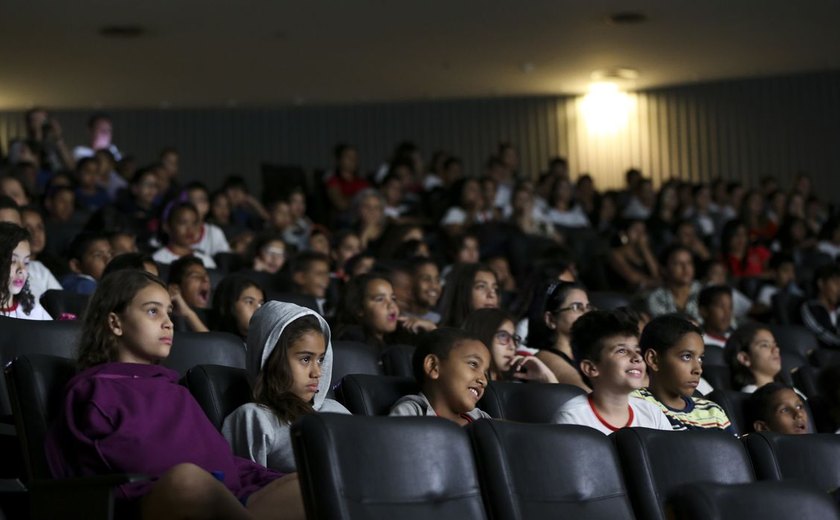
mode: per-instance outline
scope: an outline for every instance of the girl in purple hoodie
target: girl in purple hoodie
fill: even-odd
[[[229,446],[185,388],[179,385],[177,373],[158,364],[169,354],[173,339],[172,306],[166,286],[157,278],[143,271],[125,270],[112,273],[103,279],[91,299],[82,330],[78,362],[81,370],[68,384],[61,414],[47,438],[46,453],[50,469],[56,478],[121,473],[141,473],[151,477],[148,481],[126,484],[117,490],[122,502],[134,502],[144,518],[277,518],[277,511],[283,511],[283,518],[304,518],[303,507],[295,473],[285,476],[232,454]]]

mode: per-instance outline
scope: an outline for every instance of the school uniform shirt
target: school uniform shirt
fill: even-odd
[[[681,410],[669,407],[655,398],[647,387],[633,392],[633,396],[643,399],[658,407],[664,414],[674,430],[713,429],[721,429],[734,435],[735,432],[728,417],[721,407],[713,402],[702,398],[691,398],[682,396],[685,407]]]
[[[79,273],[72,273],[65,276],[60,280],[64,290],[73,293],[85,295],[90,295],[95,292],[97,285],[97,281],[92,277],[88,275]]]
[[[211,257],[215,256],[218,253],[226,253],[230,251],[230,247],[224,233],[220,227],[210,223],[203,223],[201,237],[193,246],[194,249]]]
[[[153,260],[164,265],[169,265],[182,256],[174,254],[168,247],[164,247],[157,250],[152,256]],[[193,251],[191,254],[202,261],[206,269],[215,269],[216,265],[213,259],[205,253],[198,251]]]
[[[36,299],[33,307],[29,313],[27,314],[19,303],[15,301],[12,307],[0,309],[0,315],[19,319],[38,320],[42,321],[53,320],[53,319],[40,304]]]
[[[438,416],[427,398],[422,392],[414,395],[408,395],[401,398],[394,404],[389,413],[389,416]],[[469,422],[484,418],[490,419],[491,416],[478,408],[474,409],[461,415],[461,417]]]
[[[832,310],[828,309],[819,301],[815,299],[805,303],[801,308],[801,316],[804,324],[817,338],[822,346],[835,349],[840,347],[840,330],[838,330],[838,314],[840,310],[836,308]]]
[[[552,422],[558,424],[573,424],[587,426],[608,435],[624,427],[642,427],[663,430],[671,430],[672,428],[668,420],[659,408],[644,400],[631,396],[627,399],[630,412],[630,417],[626,425],[611,425],[604,421],[596,411],[590,395],[579,395],[566,402],[557,413]]]
[[[69,381],[58,418],[47,434],[45,445],[46,461],[54,478],[63,478],[121,473],[138,473],[148,475],[151,480],[126,484],[117,488],[119,497],[126,500],[135,500],[147,494],[159,477],[178,464],[192,463],[210,472],[217,472],[224,485],[241,501],[282,475],[245,459],[234,456],[224,437],[216,429],[187,389],[178,383],[179,373],[159,365],[111,362],[94,366],[82,371]]]
[[[705,346],[713,346],[723,348],[725,347],[726,342],[731,334],[732,333],[728,332],[724,336],[720,336],[704,332],[702,338]]]
[[[326,397],[330,387],[333,357],[330,328],[323,318],[310,309],[290,303],[269,300],[254,313],[249,326],[246,351],[246,370],[251,381],[256,381],[266,362],[274,350],[283,331],[291,322],[305,316],[314,316],[318,321],[325,338],[326,350],[316,393],[312,405],[315,412],[350,413],[343,405]],[[296,465],[290,437],[290,423],[282,422],[270,408],[256,403],[249,403],[239,407],[224,420],[222,433],[233,449],[235,455],[246,458],[266,467],[283,472],[296,472]]]

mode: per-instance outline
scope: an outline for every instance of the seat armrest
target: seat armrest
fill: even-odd
[[[32,516],[33,520],[57,518],[78,519],[109,519],[114,517],[114,488],[120,485],[148,480],[148,476],[136,474],[114,474],[108,475],[62,479],[35,480],[29,483]]]

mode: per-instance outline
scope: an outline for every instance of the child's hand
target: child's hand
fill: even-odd
[[[428,332],[436,329],[437,327],[433,322],[415,317],[401,316],[397,320],[406,329],[413,333],[417,333],[421,331]]]
[[[184,300],[181,291],[180,287],[174,285],[169,287],[169,293],[172,301],[173,309],[174,314],[183,316],[185,313],[185,311],[191,310]]]
[[[539,359],[534,356],[524,356],[518,355],[514,357],[511,366],[511,372],[514,379],[530,381],[536,381],[544,383],[559,383],[553,372]]]

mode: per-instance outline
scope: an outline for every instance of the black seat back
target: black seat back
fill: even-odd
[[[224,419],[238,407],[252,401],[252,391],[247,372],[243,369],[216,365],[198,365],[188,370],[184,380],[185,385],[217,429],[221,429]]]
[[[707,365],[704,361],[702,376],[715,390],[731,390],[731,373],[728,366],[718,365]]]
[[[345,518],[420,520],[435,518],[486,519],[476,467],[466,432],[450,421],[431,417],[365,417],[334,414],[312,414],[304,417],[292,426],[291,435],[307,517],[314,520]]]
[[[753,462],[757,478],[761,480],[795,480],[807,483],[827,492],[840,488],[840,437],[834,434],[785,435],[769,432],[762,432],[748,435],[742,439]]]
[[[704,368],[708,365],[719,365],[726,366],[727,362],[724,353],[724,349],[720,347],[712,345],[705,345],[703,361]]]
[[[792,518],[834,520],[840,518],[837,508],[827,493],[821,492],[817,489],[797,483],[787,482],[756,482],[745,484],[696,483],[683,486],[675,490],[669,503],[675,518],[682,520],[739,520],[751,518],[766,520],[788,520]]]
[[[21,355],[28,354],[44,354],[69,359],[75,359],[77,352],[78,342],[81,326],[80,321],[33,321],[0,316],[0,362],[4,365]],[[6,385],[3,380],[4,376],[0,372],[0,415],[11,415],[11,408]]]
[[[44,443],[49,426],[58,415],[63,401],[65,385],[76,373],[75,361],[66,358],[37,354],[27,354],[19,357],[7,366],[5,372],[16,428],[24,459],[27,479],[47,479],[51,477],[46,460]]]
[[[576,386],[562,384],[524,383],[494,381],[487,386],[478,407],[493,417],[512,421],[542,423],[552,422],[561,406],[574,397],[585,394],[584,390]]]
[[[819,347],[816,337],[808,328],[801,325],[788,324],[786,325],[770,325],[770,329],[774,336],[781,350],[795,352],[807,359],[811,352]]]
[[[383,368],[385,375],[407,377],[413,377],[412,358],[416,347],[409,345],[392,345],[383,350],[382,357]]]
[[[182,376],[186,374],[189,369],[199,365],[212,364],[245,369],[245,347],[242,340],[237,336],[224,332],[185,332],[175,332],[171,350],[169,356],[164,360],[163,365],[178,372]]]
[[[55,320],[59,320],[63,315],[68,314],[72,315],[79,320],[83,319],[91,295],[85,295],[57,289],[50,289],[40,296],[40,301],[41,305],[50,315]]]
[[[593,291],[588,294],[590,303],[598,309],[603,310],[613,310],[617,308],[629,305],[630,301],[628,295],[619,292],[603,291]]]
[[[367,374],[352,374],[344,377],[335,389],[336,399],[344,405],[352,414],[372,416],[377,415],[387,415],[395,402],[404,395],[415,394],[419,392],[419,387],[413,378],[371,375]]]
[[[575,425],[526,424],[502,421],[480,420],[467,427],[472,439],[486,503],[493,518],[516,519],[584,518],[591,519],[633,519],[634,517],[614,448],[608,437],[591,428]],[[535,468],[539,468],[540,478],[534,478]]]
[[[379,348],[362,342],[337,340],[332,342],[333,350],[333,362],[330,388],[333,388],[345,376],[351,374],[359,374],[382,375],[383,371]]]
[[[733,435],[720,430],[663,431],[644,428],[625,428],[611,435],[615,442],[634,509],[639,518],[654,520],[665,520],[664,503],[676,487],[682,484],[697,482],[738,483],[755,481],[753,470],[745,449]]]

